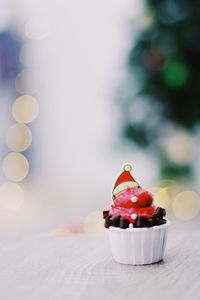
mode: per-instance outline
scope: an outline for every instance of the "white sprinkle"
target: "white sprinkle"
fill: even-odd
[[[131,196],[131,201],[134,202],[135,202],[139,199],[135,196],[133,196],[132,198]]]
[[[135,213],[131,215],[132,220],[133,219],[136,219],[137,217],[137,215]]]
[[[129,228],[133,228],[133,224],[131,222],[129,225]]]

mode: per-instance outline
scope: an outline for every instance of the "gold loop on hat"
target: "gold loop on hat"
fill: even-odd
[[[123,169],[125,171],[126,171],[130,172],[132,169],[132,165],[128,163],[129,164],[124,164]]]

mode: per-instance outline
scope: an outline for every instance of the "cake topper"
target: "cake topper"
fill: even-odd
[[[119,176],[116,181],[112,192],[113,197],[113,201],[116,197],[116,196],[124,191],[128,188],[133,188],[133,187],[137,188],[141,188],[139,184],[133,177],[131,173],[130,173],[132,169],[132,165],[128,163],[123,165],[123,171]]]

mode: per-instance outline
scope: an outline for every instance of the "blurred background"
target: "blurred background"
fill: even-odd
[[[103,232],[102,210],[110,207],[112,187],[125,162],[133,163],[133,174],[143,187],[152,191],[155,198],[155,204],[167,208],[169,219],[182,228],[193,228],[198,223],[200,206],[199,186],[200,170],[199,152],[200,90],[200,13],[197,1],[159,0],[124,0],[96,1],[48,0],[0,0],[0,117],[1,121],[0,132],[1,151],[0,180],[0,236],[4,239],[33,234],[53,236],[62,236],[83,232]]]

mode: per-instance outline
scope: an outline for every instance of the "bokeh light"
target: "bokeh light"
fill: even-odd
[[[16,76],[15,83],[15,87],[18,92],[22,94],[32,94],[36,93],[40,89],[41,83],[39,76],[35,73],[33,69],[27,68],[25,69],[24,69]]]
[[[25,150],[31,145],[32,139],[32,134],[30,130],[27,125],[17,123],[12,125],[8,128],[8,129],[6,133],[6,142],[9,148],[12,150],[16,152],[20,152]]]
[[[153,194],[154,198],[154,204],[159,207],[166,208],[164,209],[168,210],[170,209],[171,199],[167,186],[166,188],[153,187],[148,190]]]
[[[174,198],[173,205],[172,205],[175,216],[179,219],[185,221],[192,219],[199,213],[200,209],[200,198],[198,194],[192,191],[185,191],[180,193]]]
[[[171,161],[172,161],[179,165],[184,165],[189,163],[193,160],[194,156],[194,148],[195,150],[194,140],[191,135],[184,131],[178,131],[171,135],[167,138],[165,139],[164,146],[166,152]]]
[[[24,95],[19,97],[18,97],[13,104],[12,109],[12,114],[15,120],[20,123],[28,123],[33,121],[37,116],[39,112],[39,106],[37,100],[32,96],[28,95]]]
[[[6,209],[14,210],[18,210],[21,206],[24,200],[24,192],[22,188],[17,184],[12,182],[4,182],[0,187],[0,207]]]
[[[145,50],[143,54],[143,62],[146,68],[152,71],[157,72],[161,70],[165,61],[165,56],[161,49],[157,48],[150,48],[152,49]]]
[[[163,69],[163,77],[165,81],[168,85],[172,87],[177,88],[181,87],[187,83],[189,76],[189,70],[187,66],[184,63],[177,60],[169,60],[165,65]]]
[[[4,158],[3,163],[3,170],[4,174],[8,179],[13,181],[18,182],[24,179],[27,175],[29,171],[29,165],[28,161],[25,156],[20,153],[17,153],[13,152],[11,153],[10,153]]]
[[[89,233],[95,233],[104,231],[104,221],[102,215],[102,211],[93,211],[85,218],[83,226],[84,230],[84,232]]]
[[[143,28],[143,30],[147,28],[152,24],[153,20],[152,15],[148,10],[144,9],[143,9],[142,13],[136,13],[136,15],[132,18],[131,22],[135,29],[136,27],[137,29],[138,30],[142,30]]]
[[[49,24],[48,19],[44,16],[35,16],[29,20],[25,25],[24,31],[26,36],[30,39],[35,40],[41,40],[48,36],[49,32]]]

